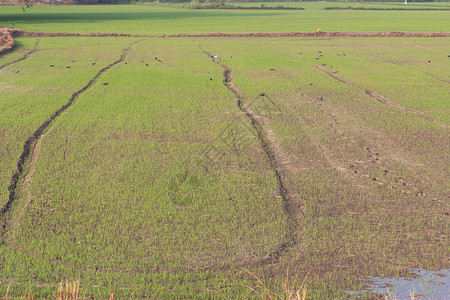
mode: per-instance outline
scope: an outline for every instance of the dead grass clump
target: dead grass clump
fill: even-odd
[[[75,300],[79,299],[80,284],[79,280],[74,281],[70,282],[66,280],[65,285],[61,282],[59,285],[56,299],[59,300]]]
[[[256,284],[252,286],[242,284],[242,286],[248,289],[250,294],[251,293],[255,294],[258,298],[268,300],[306,300],[307,288],[305,282],[309,273],[309,271],[307,275],[298,287],[298,279],[297,277],[292,281],[289,276],[289,271],[286,272],[286,277],[283,282],[282,287],[282,293],[278,293],[272,290],[264,284],[264,282],[257,275],[246,269],[240,272],[245,273],[256,279]]]

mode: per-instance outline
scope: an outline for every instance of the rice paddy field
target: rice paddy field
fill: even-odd
[[[147,5],[63,6],[36,6],[23,12],[21,7],[7,6],[1,6],[0,27],[7,27],[11,26],[30,31],[84,33],[96,32],[111,33],[145,34],[214,33],[218,32],[231,33],[270,32],[311,32],[319,29],[323,31],[383,32],[390,31],[423,32],[448,32],[450,27],[449,8],[448,2],[433,3],[436,7],[443,10],[417,10],[400,11],[390,10],[386,11],[370,10],[342,10],[334,11],[324,10],[323,7],[344,5],[348,6],[377,7],[383,8],[389,4],[357,4],[330,2],[321,3],[280,3],[284,6],[300,5],[306,10],[230,10],[192,9],[182,8],[179,4],[155,5],[151,4]],[[412,3],[408,8],[425,7],[431,3],[424,4]],[[260,6],[260,2],[250,5]],[[245,3],[239,3],[238,5],[245,6]]]
[[[79,281],[79,298],[110,299],[112,293],[118,299],[222,299],[277,298],[288,299],[290,290],[306,292],[306,299],[345,299],[355,297],[345,291],[366,289],[366,276],[390,277],[411,276],[411,267],[432,270],[448,269],[450,109],[450,38],[440,37],[274,37],[244,38],[44,37],[16,37],[16,50],[0,56],[0,295],[12,298],[30,294],[37,298],[56,298],[59,283]],[[396,31],[395,22],[387,24],[388,14],[379,23],[354,24],[365,16],[354,10],[343,16],[340,11],[325,11],[345,20],[339,29],[328,19],[322,24],[293,15],[304,11],[282,12],[214,11],[195,11],[169,6],[132,6],[34,7],[20,14],[17,7],[0,7],[0,25],[44,32],[112,32],[138,34],[208,33],[217,32],[256,32],[314,31],[318,27],[332,31]],[[448,32],[449,12],[420,12],[423,24],[397,11],[399,19],[407,18],[412,32]],[[377,295],[367,293],[356,297],[373,300]],[[306,29],[294,29],[298,18]],[[228,22],[231,14],[237,22]]]

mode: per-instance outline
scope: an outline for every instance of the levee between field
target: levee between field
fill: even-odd
[[[276,37],[450,37],[450,33],[446,32],[432,32],[428,33],[420,32],[399,32],[395,31],[387,32],[324,32],[319,30],[314,32],[279,32],[271,33],[266,32],[244,33],[215,33],[193,34],[180,34],[158,35],[159,34],[147,35],[130,34],[120,33],[100,33],[102,32],[85,34],[77,33],[64,33],[53,32],[55,33],[46,32],[26,31],[14,28],[2,28],[1,30],[5,31],[13,37],[137,37],[160,38],[188,38],[192,37],[199,38],[203,37],[226,38],[241,38]]]

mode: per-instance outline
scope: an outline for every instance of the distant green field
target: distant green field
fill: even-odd
[[[383,32],[389,31],[424,32],[448,32],[450,25],[450,11],[346,11],[332,11],[320,10],[326,4],[308,3],[300,3],[308,9],[301,11],[227,10],[193,10],[174,6],[136,5],[96,6],[37,6],[27,9],[24,14],[20,7],[4,6],[0,7],[0,27],[13,26],[22,30],[49,32],[72,32],[83,33],[96,32],[142,34],[210,33],[216,32],[233,33],[266,32],[296,32],[301,31],[310,32],[318,30],[329,31]],[[325,3],[334,6],[334,3]]]
[[[0,57],[0,71],[0,205],[6,202],[10,180],[27,137],[102,69],[125,55],[122,60],[104,72],[45,130],[25,164],[13,204],[1,218],[0,255],[0,295],[22,296],[29,292],[43,298],[53,298],[60,281],[80,279],[82,297],[108,298],[111,292],[118,298],[215,298],[240,299],[260,298],[249,290],[259,283],[244,270],[252,271],[269,289],[281,293],[287,272],[297,288],[306,277],[308,299],[346,298],[345,291],[365,288],[361,278],[368,276],[396,276],[408,273],[408,268],[448,269],[447,210],[445,203],[449,197],[449,117],[450,45],[447,38],[261,38],[255,39],[191,38],[18,38],[18,50]],[[231,81],[243,93],[239,97],[230,91]],[[233,72],[224,83],[224,65]],[[37,50],[20,62],[12,63],[33,49]],[[57,11],[66,7],[37,8]],[[208,53],[221,57],[214,61]],[[99,8],[74,7],[80,10]]]
[[[335,2],[320,1],[316,2],[242,2],[231,2],[230,5],[248,7],[254,6],[257,7],[300,7],[306,10],[320,10],[332,7],[335,8],[339,7],[344,8],[352,7],[353,8],[378,9],[412,9],[450,9],[450,2],[409,2],[407,6],[402,2]]]

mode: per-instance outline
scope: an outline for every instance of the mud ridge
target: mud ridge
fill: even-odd
[[[0,55],[7,53],[13,50],[14,50],[15,46],[16,46],[13,38],[8,29],[4,28],[0,28]],[[7,38],[2,38],[5,36]]]
[[[422,73],[422,74],[426,74],[426,75],[443,82],[448,83],[450,84],[450,80],[447,80],[437,76],[431,73],[405,65],[405,64],[387,59],[381,56],[375,55],[364,51],[365,54],[373,57],[377,59],[377,60],[381,60],[387,63],[393,64],[411,70]]]
[[[0,219],[7,212],[15,198],[18,187],[19,180],[24,174],[26,161],[32,156],[35,150],[35,146],[44,133],[58,116],[73,104],[78,97],[95,83],[99,76],[111,68],[125,59],[130,49],[136,42],[131,44],[124,50],[119,59],[110,64],[99,71],[85,86],[73,93],[68,102],[52,114],[51,117],[41,124],[37,130],[24,142],[23,150],[17,162],[17,168],[11,179],[11,183],[8,188],[9,193],[9,197],[7,201],[0,209]]]
[[[341,77],[319,65],[316,65],[317,68],[323,71],[332,77],[346,84],[354,86],[364,90],[367,94],[380,101],[390,106],[398,109],[404,111],[420,116],[433,123],[445,129],[449,129],[449,126],[424,113],[420,111],[415,110],[411,108],[403,106],[399,104],[395,103],[389,99],[379,94],[373,90],[369,88],[360,85],[345,79]]]
[[[7,63],[3,65],[0,65],[0,70],[11,65],[24,60],[26,59],[32,54],[40,50],[38,49],[39,41],[40,40],[37,40],[35,45],[33,49],[27,52],[20,58],[13,61]],[[11,51],[15,48],[15,44],[14,43],[14,47],[7,51],[7,52]],[[1,55],[1,50],[0,53]]]
[[[309,32],[285,32],[269,33],[265,32],[247,33],[238,34],[234,33],[217,33],[195,34],[182,34],[160,35],[143,35],[131,34],[109,33],[91,33],[87,34],[73,33],[57,33],[35,32],[25,31],[13,28],[7,28],[13,37],[157,37],[161,38],[190,37],[272,37],[450,37],[450,33],[442,32],[421,33],[415,32],[346,32],[325,32],[321,31]]]
[[[252,126],[255,131],[261,146],[267,158],[269,165],[272,170],[277,181],[279,195],[281,196],[283,203],[283,208],[288,220],[288,235],[278,249],[268,255],[268,257],[255,263],[258,265],[268,264],[276,262],[280,256],[286,252],[289,247],[293,246],[296,242],[294,236],[294,232],[296,228],[294,206],[292,202],[292,198],[301,198],[298,193],[289,191],[284,181],[281,173],[285,170],[277,162],[276,154],[272,146],[276,146],[270,137],[270,133],[262,124],[261,117],[256,114],[248,105],[245,97],[240,89],[234,85],[232,75],[232,69],[215,58],[213,54],[207,51],[203,51],[208,57],[212,58],[213,62],[224,68],[223,77],[224,86],[234,93],[238,99],[237,104],[238,108],[243,112],[244,112],[250,121]],[[300,210],[300,211],[303,215],[304,211]]]

